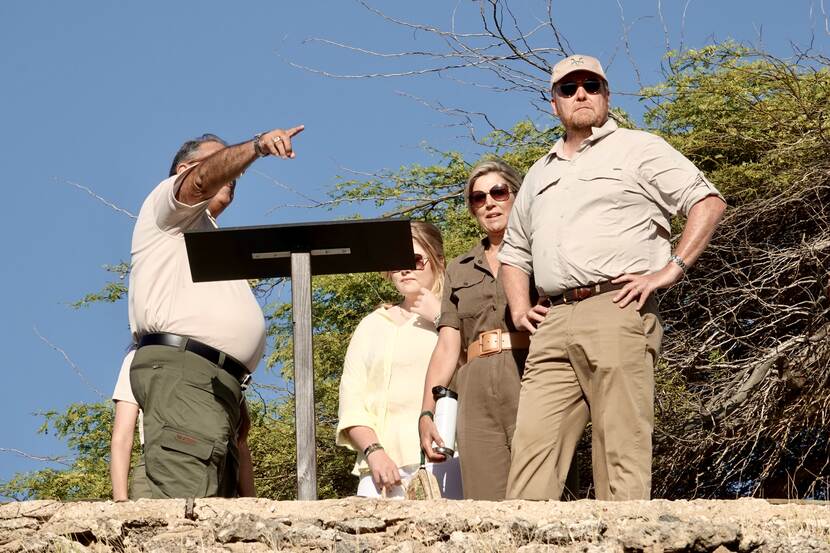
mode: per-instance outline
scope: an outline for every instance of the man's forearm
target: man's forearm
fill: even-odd
[[[186,177],[180,189],[179,200],[187,204],[192,205],[210,199],[226,184],[238,178],[251,163],[258,158],[252,140],[244,143],[223,148],[205,159],[194,168]]]
[[[531,309],[530,300],[530,276],[520,269],[511,265],[503,264],[500,269],[502,284],[507,298],[514,324],[526,313]]]
[[[708,196],[694,205],[690,210],[687,221],[676,249],[675,254],[682,259],[687,266],[691,267],[703,252],[709,243],[717,226],[721,219],[726,206],[723,200],[716,196]]]

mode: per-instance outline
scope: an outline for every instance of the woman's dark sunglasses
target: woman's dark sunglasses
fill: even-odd
[[[557,93],[562,97],[569,98],[575,95],[579,87],[582,86],[586,93],[593,95],[600,93],[602,89],[602,81],[597,79],[587,79],[583,81],[570,81],[561,83],[557,83],[556,88]]]
[[[470,193],[469,198],[470,203],[473,208],[478,208],[485,204],[488,193],[492,197],[494,201],[503,202],[507,200],[510,196],[510,189],[505,184],[496,184],[488,192],[480,191],[474,191]]]

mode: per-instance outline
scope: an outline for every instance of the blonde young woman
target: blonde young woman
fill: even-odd
[[[418,432],[416,424],[421,405],[421,392],[430,357],[438,338],[434,322],[440,311],[440,300],[445,270],[442,238],[439,230],[429,223],[412,222],[412,230],[415,270],[392,271],[388,276],[402,297],[402,301],[395,305],[383,305],[362,320],[353,334],[347,351],[339,393],[339,423],[337,429],[337,444],[356,451],[357,459],[353,473],[359,477],[357,496],[378,497],[385,491],[386,497],[403,498],[405,481],[420,467],[421,456]],[[450,473],[438,475],[444,497],[460,497],[460,475],[452,476],[452,467],[441,466],[441,470]]]

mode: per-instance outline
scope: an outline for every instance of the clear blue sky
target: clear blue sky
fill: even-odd
[[[35,434],[41,420],[32,413],[100,399],[94,388],[109,397],[129,338],[126,302],[74,311],[67,305],[108,281],[102,266],[128,259],[133,221],[65,183],[81,183],[128,211],[137,212],[146,194],[166,175],[173,154],[184,139],[210,131],[236,143],[261,130],[305,123],[306,131],[296,139],[296,160],[263,159],[253,167],[318,200],[346,169],[370,171],[435,160],[420,144],[464,151],[472,160],[484,151],[465,140],[450,119],[397,92],[484,112],[505,127],[526,116],[546,125],[553,119],[532,109],[526,97],[485,91],[433,76],[414,79],[336,80],[291,67],[289,61],[345,74],[410,67],[406,62],[392,60],[380,65],[364,56],[303,40],[320,36],[382,52],[440,47],[426,35],[391,26],[353,1],[144,2],[4,0],[0,5],[0,147],[6,203],[0,229],[2,238],[0,345],[5,382],[0,387],[0,448],[15,448],[36,455],[60,455],[66,450],[58,440]],[[828,38],[819,0],[794,0],[786,4],[769,0],[663,1],[671,46],[695,47],[729,38],[760,43],[777,54],[788,55],[790,40],[805,46],[814,31],[818,50],[827,53]],[[620,6],[616,0],[554,3],[554,17],[575,51],[597,55],[606,64],[613,91],[636,92],[632,66],[623,48]],[[240,182],[235,202],[220,221],[225,226],[269,224],[340,217],[354,212],[271,207],[307,201],[250,170]],[[655,1],[620,0],[630,33],[632,53],[645,84],[657,83],[664,39]],[[394,16],[448,28],[455,3],[433,0],[411,3],[379,1],[376,5]],[[0,480],[46,465],[9,452],[0,452]],[[478,14],[471,2],[459,2],[456,23],[464,31],[478,30]],[[512,1],[524,21],[546,14],[537,0]],[[90,384],[86,384],[63,358],[36,336],[33,327],[68,354]],[[642,111],[635,97],[618,94],[611,101],[638,116]],[[257,379],[274,384],[278,376],[259,370]]]

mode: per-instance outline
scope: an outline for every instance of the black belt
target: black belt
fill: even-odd
[[[622,289],[624,285],[623,283],[616,284],[606,281],[597,284],[565,290],[563,293],[555,296],[540,296],[540,303],[549,307],[580,301],[599,294]]]
[[[250,381],[251,375],[247,368],[241,363],[232,357],[212,347],[192,338],[169,333],[154,333],[143,336],[138,343],[138,347],[158,345],[180,348],[184,345],[184,350],[194,353],[213,363],[231,374],[241,385],[245,389]]]

